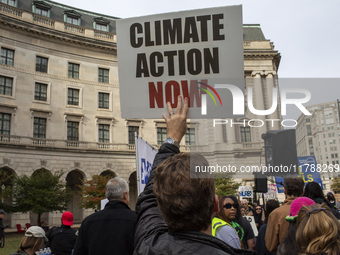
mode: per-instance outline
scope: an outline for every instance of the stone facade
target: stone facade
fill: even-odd
[[[119,176],[128,181],[130,186],[131,205],[133,209],[137,198],[135,147],[129,139],[129,127],[135,127],[141,137],[157,147],[158,130],[165,127],[164,121],[147,119],[129,120],[120,118],[120,106],[115,26],[115,22],[117,18],[77,9],[50,1],[22,1],[18,0],[15,7],[0,3],[0,46],[3,53],[14,53],[13,64],[2,61],[0,67],[0,76],[12,82],[11,93],[0,92],[0,112],[3,123],[10,123],[10,130],[2,129],[0,136],[0,167],[12,175],[32,175],[36,170],[44,169],[53,173],[62,170],[65,184],[74,189],[85,179],[90,179],[93,174],[109,174]],[[244,25],[244,64],[246,87],[253,87],[255,107],[258,109],[268,109],[271,105],[271,94],[274,87],[278,88],[277,73],[280,60],[280,53],[274,49],[274,44],[265,38],[259,25]],[[273,127],[264,118],[280,119],[280,108],[270,116],[262,117],[265,124],[262,128],[243,129],[238,126],[230,127],[222,125],[213,132],[209,132],[215,156],[224,159],[238,168],[242,165],[258,165],[263,154],[261,134],[268,130],[281,128],[276,122]],[[192,130],[193,141],[186,143],[184,138],[181,145],[184,151],[194,150],[193,144],[200,145],[200,137],[212,128],[210,122],[200,126],[195,120],[191,120],[189,126]],[[75,222],[79,223],[93,210],[82,210],[79,206],[79,197],[74,196],[69,206],[75,217]],[[32,214],[11,214],[4,219],[12,226],[18,223],[33,222],[37,216]],[[60,225],[60,213],[56,212],[43,215],[43,220],[50,225]],[[256,118],[247,111],[245,120]],[[77,137],[72,137],[72,130],[77,132]],[[39,124],[44,130],[43,135],[39,130]],[[72,123],[77,123],[75,128],[68,125]],[[46,60],[46,70],[41,70]],[[42,84],[46,91],[40,92]],[[72,68],[78,68],[78,74]],[[99,96],[105,96],[104,102]],[[1,59],[8,60],[7,55]],[[102,131],[103,126],[108,130]],[[102,141],[104,135],[106,140]]]
[[[305,156],[314,155],[318,164],[320,164],[323,171],[320,173],[324,188],[324,193],[331,191],[332,179],[335,177],[339,176],[339,171],[334,171],[337,167],[339,170],[340,154],[339,155],[340,142],[339,102],[335,101],[333,102],[329,102],[308,106],[307,109],[313,115],[309,116],[301,115],[298,119],[298,124],[296,129],[297,147],[298,156]],[[329,169],[333,167],[333,170]]]

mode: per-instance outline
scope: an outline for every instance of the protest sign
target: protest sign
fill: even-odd
[[[255,221],[254,216],[242,216],[247,219],[247,220],[250,224],[253,230],[255,236],[258,236],[258,229],[257,229]]]
[[[239,197],[248,198],[253,198],[253,188],[250,186],[240,186],[239,189]]]
[[[154,159],[156,154],[157,154],[157,150],[155,149],[148,143],[143,139],[141,137],[137,137],[136,142],[137,147],[136,148],[137,175],[138,193],[139,195],[144,189],[150,175],[151,170]]]
[[[166,103],[170,102],[173,108],[177,107],[178,95],[189,98],[189,118],[227,118],[233,116],[233,99],[235,104],[244,98],[244,73],[242,6],[224,7],[170,13],[117,20],[117,49],[120,95],[122,118],[158,118],[167,112]]]

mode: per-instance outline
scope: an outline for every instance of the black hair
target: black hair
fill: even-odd
[[[304,195],[304,196],[309,198],[313,200],[319,198],[320,198],[324,199],[324,195],[322,190],[319,184],[315,182],[310,182],[305,186]]]
[[[225,199],[228,198],[232,200],[233,200],[234,204],[237,204],[238,205],[236,209],[236,220],[241,221],[239,220],[241,216],[242,217],[241,215],[240,204],[238,200],[235,196],[231,195],[229,195],[225,197]]]
[[[279,207],[280,207],[280,203],[277,201],[273,199],[272,200],[268,200],[266,203],[265,210],[265,218],[264,223],[268,223],[269,216],[272,211]]]

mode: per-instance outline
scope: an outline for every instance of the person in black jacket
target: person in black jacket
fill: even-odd
[[[62,215],[61,219],[62,223],[60,227],[55,226],[51,228],[47,234],[46,235],[49,241],[48,246],[51,248],[52,254],[57,255],[71,255],[76,241],[77,236],[76,235],[76,230],[70,228],[73,224],[73,215],[70,211],[65,211]]]
[[[308,182],[304,190],[304,196],[309,198],[313,200],[316,203],[320,204],[324,203],[330,208],[334,215],[337,219],[340,219],[340,214],[334,206],[329,203],[329,200],[326,200],[323,193],[321,186],[316,182]]]
[[[109,180],[106,186],[106,196],[109,201],[102,210],[90,215],[84,219],[81,225],[75,246],[73,255],[90,255],[109,254],[130,255],[133,253],[134,245],[134,237],[137,219],[136,213],[128,207],[130,201],[129,194],[129,187],[126,181],[120,177],[116,177]]]
[[[227,254],[253,254],[253,252],[234,248],[217,238],[212,236],[211,222],[218,209],[218,199],[215,193],[215,187],[213,178],[201,178],[200,174],[194,171],[190,172],[190,166],[209,166],[204,156],[179,152],[179,144],[186,131],[186,123],[188,107],[188,98],[185,99],[183,108],[182,98],[178,97],[177,112],[173,112],[171,105],[167,104],[170,117],[163,115],[167,125],[167,139],[161,146],[154,160],[152,169],[147,183],[137,202],[137,208],[138,220],[135,238],[135,247],[134,254],[153,255],[161,255],[212,254],[216,255]]]

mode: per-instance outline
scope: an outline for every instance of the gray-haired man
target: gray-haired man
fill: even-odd
[[[124,179],[117,177],[109,180],[106,186],[106,196],[109,200],[104,209],[91,215],[84,219],[79,230],[79,234],[75,246],[73,255],[80,255],[115,254],[125,255],[133,253],[134,245],[134,236],[136,224],[136,214],[128,207],[129,201],[129,188],[127,183]]]

